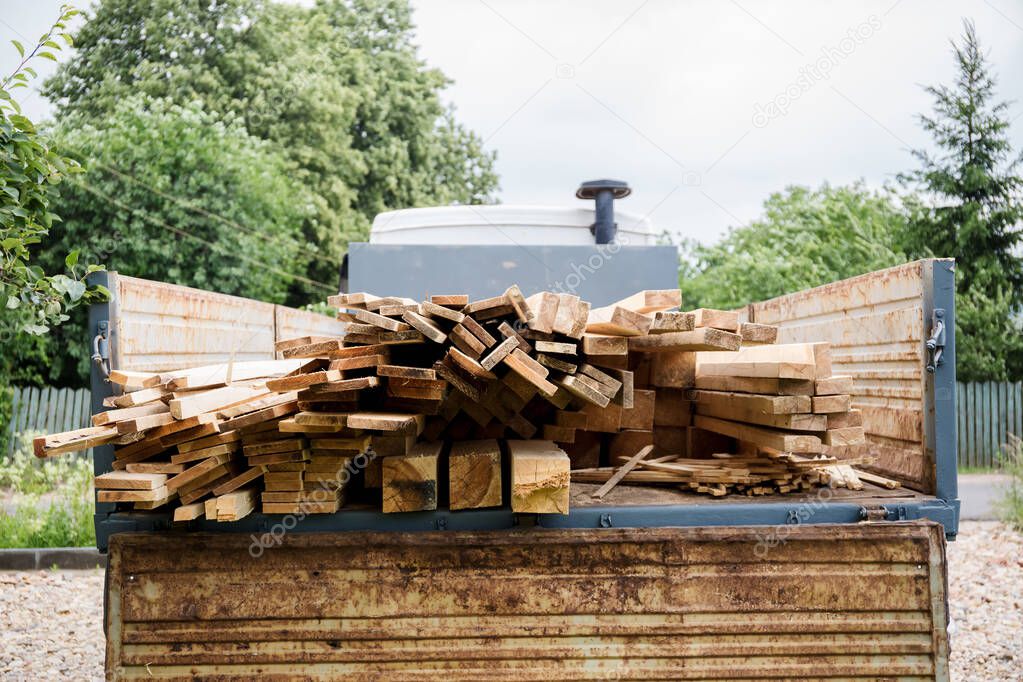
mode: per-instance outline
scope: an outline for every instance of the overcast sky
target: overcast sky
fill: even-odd
[[[444,95],[457,108],[459,119],[486,139],[486,148],[497,151],[503,203],[573,204],[577,182],[606,176],[629,181],[635,193],[621,207],[649,216],[657,229],[706,241],[757,216],[764,198],[790,184],[848,183],[860,178],[877,187],[914,164],[907,150],[928,144],[914,117],[931,105],[920,85],[951,82],[955,74],[948,39],[960,33],[962,17],[972,17],[998,79],[1001,98],[1015,100],[1011,136],[1018,151],[1023,145],[1023,2],[1006,0],[958,1],[814,2],[626,0],[414,0],[418,40],[423,58],[455,81]],[[40,34],[48,25],[61,3],[49,0],[0,0],[0,36],[4,66],[17,56],[8,40]],[[23,95],[29,115],[44,116],[49,106],[38,95]]]

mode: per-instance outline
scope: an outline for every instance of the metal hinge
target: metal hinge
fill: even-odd
[[[878,522],[887,520],[888,511],[882,504],[868,507],[865,506],[860,508],[860,519],[864,522]]]
[[[903,521],[907,519],[907,510],[905,506],[897,506],[891,509],[883,505],[874,505],[870,506],[863,506],[860,510],[860,518],[862,522]]]
[[[932,317],[931,333],[926,343],[926,347],[928,355],[926,369],[928,373],[934,373],[937,367],[944,364],[943,353],[946,341],[945,309],[938,308],[933,310]]]
[[[109,381],[110,368],[109,367],[109,322],[106,320],[100,320],[97,326],[97,333],[93,340],[93,351],[91,359],[97,366],[105,379]]]

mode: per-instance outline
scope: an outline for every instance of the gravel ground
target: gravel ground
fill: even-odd
[[[953,680],[964,682],[995,680],[1023,681],[1023,535],[998,522],[986,521],[963,521],[960,526],[959,538],[948,546],[950,613],[955,628],[951,640],[952,647],[951,662]]]
[[[45,571],[0,573],[0,680],[23,681],[50,680],[102,680],[105,642],[102,628],[104,575],[102,570],[94,569],[86,571]]]
[[[103,577],[102,571],[41,571],[0,574],[0,680],[103,680],[104,643],[101,624]],[[959,539],[949,545],[951,615],[955,624],[952,645],[952,679],[956,682],[1023,681],[1023,535],[998,522],[965,522],[961,524]]]

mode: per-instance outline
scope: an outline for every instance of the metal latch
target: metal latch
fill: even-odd
[[[93,351],[91,359],[97,366],[105,379],[109,381],[110,368],[109,367],[109,322],[106,320],[100,320],[97,326],[98,332],[93,340]]]
[[[928,354],[926,369],[928,373],[934,373],[937,367],[944,364],[943,353],[946,341],[945,310],[940,308],[933,309],[932,316],[931,334],[926,343],[926,347]]]

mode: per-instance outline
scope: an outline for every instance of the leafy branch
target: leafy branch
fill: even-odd
[[[66,29],[68,21],[81,12],[70,5],[66,4],[61,6],[59,18],[39,40],[32,50],[26,56],[26,49],[19,40],[10,40],[22,59],[11,74],[0,83],[0,110],[7,108],[12,110],[17,114],[21,113],[20,105],[11,96],[10,91],[20,87],[28,87],[30,75],[32,79],[37,78],[37,72],[27,64],[34,58],[43,58],[56,62],[57,58],[51,50],[62,51],[62,47],[55,39],[59,37],[69,47],[73,46],[73,39]]]
[[[30,247],[39,244],[59,217],[49,210],[58,183],[68,175],[83,171],[76,161],[58,154],[38,133],[32,122],[22,115],[8,88],[27,87],[29,76],[36,78],[36,72],[26,64],[34,58],[56,59],[51,50],[62,50],[53,37],[61,37],[69,47],[73,41],[65,31],[67,21],[78,11],[66,5],[61,8],[61,16],[28,55],[20,42],[12,41],[22,60],[0,89],[0,311],[5,328],[38,335],[69,319],[68,312],[80,304],[103,299],[110,294],[101,287],[88,287],[84,280],[90,274],[104,268],[97,265],[79,265],[79,252],[74,250],[66,256],[64,263],[68,274],[46,275],[40,267],[30,264]]]

